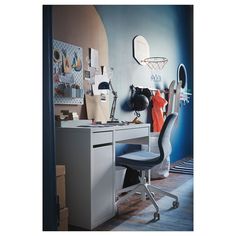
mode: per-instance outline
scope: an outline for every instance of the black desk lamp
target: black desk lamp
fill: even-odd
[[[133,123],[141,123],[138,119],[140,116],[140,112],[138,111],[142,111],[146,109],[149,105],[149,101],[151,97],[151,94],[149,90],[141,89],[132,85],[130,86],[131,92],[131,98],[130,103],[131,107],[134,111],[136,116],[132,122]]]
[[[107,121],[107,123],[119,123],[118,119],[117,119],[114,117],[116,108],[116,103],[118,96],[116,91],[114,91],[114,89],[112,85],[111,80],[108,82],[110,83],[106,82],[101,82],[98,87],[98,89],[104,89],[111,90],[113,95],[113,99],[110,115],[110,121]]]

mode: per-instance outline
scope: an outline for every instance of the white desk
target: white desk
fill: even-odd
[[[150,124],[129,124],[131,125],[100,127],[65,127],[56,129],[56,158],[57,164],[64,164],[66,167],[66,200],[69,211],[69,224],[81,227],[88,229],[92,229],[114,216],[116,212],[115,205],[115,190],[114,186],[115,180],[115,143],[119,142],[123,143],[142,144],[149,144],[149,140]]]

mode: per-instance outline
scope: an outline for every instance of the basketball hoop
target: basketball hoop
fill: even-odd
[[[146,58],[142,61],[146,63],[151,70],[162,70],[165,65],[168,61],[168,59],[164,57],[148,57],[150,58]]]
[[[164,57],[148,57],[150,58],[145,58],[143,61],[150,69],[152,73],[152,79],[157,82],[160,82],[161,81],[161,77],[162,76],[158,75],[158,71],[162,70],[167,62],[168,62],[168,59]]]
[[[147,65],[151,71],[151,79],[155,81],[155,82],[159,82],[161,81],[161,77],[160,72],[168,61],[168,59],[164,57],[150,57],[150,50],[149,45],[147,41],[143,36],[139,35],[138,35],[134,38],[133,43],[133,55],[135,60],[141,65]]]

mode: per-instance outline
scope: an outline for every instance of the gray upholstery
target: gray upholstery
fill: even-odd
[[[116,193],[118,199],[116,202],[117,205],[124,201],[137,192],[141,191],[143,197],[148,196],[156,210],[154,214],[154,220],[159,220],[160,218],[159,207],[157,203],[154,198],[153,194],[158,192],[165,195],[175,199],[173,203],[173,208],[178,208],[179,204],[178,197],[155,186],[150,184],[150,178],[148,184],[146,181],[146,170],[150,171],[149,170],[156,165],[160,163],[171,154],[171,145],[170,140],[171,132],[177,117],[177,113],[171,113],[166,119],[161,130],[160,135],[158,140],[158,144],[160,152],[160,154],[156,154],[151,152],[142,151],[134,152],[123,155],[116,158],[116,164],[119,165],[129,167],[132,169],[140,171],[141,175],[139,179],[140,183],[120,190]],[[119,198],[118,195],[125,192],[127,192],[127,194]]]
[[[166,119],[164,123],[158,140],[158,144],[160,152],[160,154],[152,153],[153,152],[142,151],[134,152],[122,155],[116,158],[116,165],[129,167],[136,170],[148,170],[155,166],[156,165],[161,163],[164,159],[165,158],[170,155],[172,150],[170,141],[171,133],[174,124],[177,117],[177,113],[171,113]]]

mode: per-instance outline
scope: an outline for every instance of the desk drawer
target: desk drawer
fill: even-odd
[[[138,128],[123,130],[117,130],[115,134],[116,140],[115,140],[116,142],[119,141],[131,139],[139,138],[147,136],[149,136],[149,129],[145,127],[146,128]]]
[[[101,132],[93,133],[92,137],[93,139],[93,145],[96,145],[108,143],[112,143],[112,132],[108,131],[109,132]]]

